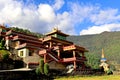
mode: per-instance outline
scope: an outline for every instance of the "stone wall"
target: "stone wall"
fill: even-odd
[[[39,63],[40,60],[40,56],[36,54],[36,55],[33,55],[33,56],[28,56],[23,58],[23,61],[25,64],[24,65],[25,68],[28,65],[29,68],[33,67],[32,68],[36,68],[39,65],[35,63]],[[31,64],[31,65],[30,64]],[[33,65],[32,65],[33,64]],[[30,65],[30,66],[29,65]]]
[[[65,65],[62,64],[55,61],[53,61],[49,63],[49,68],[52,69],[65,69],[66,68]]]
[[[5,70],[10,69],[14,69],[14,65],[13,64],[3,63],[5,62],[0,62],[0,70]]]

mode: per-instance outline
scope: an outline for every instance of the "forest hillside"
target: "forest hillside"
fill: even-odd
[[[89,52],[85,54],[91,54],[95,56],[100,59],[102,50],[102,48],[104,49],[105,57],[107,58],[108,62],[114,65],[120,64],[120,31],[116,32],[104,32],[100,34],[91,35],[75,36],[70,36],[67,38],[68,40],[73,42],[78,45],[83,46],[89,50]]]

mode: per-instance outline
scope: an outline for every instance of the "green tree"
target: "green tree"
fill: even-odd
[[[39,65],[36,69],[36,71],[35,71],[37,75],[43,74],[48,75],[49,71],[49,67],[48,63],[45,63],[44,65],[44,60],[42,59],[40,59]]]
[[[35,71],[37,75],[40,75],[40,68],[38,66]]]
[[[9,51],[5,50],[0,50],[0,56],[2,60],[7,60],[8,59],[10,54]]]
[[[101,67],[99,67],[100,63],[100,58],[98,56],[91,54],[87,54],[86,56],[88,61],[87,62],[86,64],[90,66],[92,67],[90,68],[97,69]]]
[[[5,50],[5,41],[3,37],[1,35],[0,37],[0,50]]]
[[[42,59],[40,59],[40,64],[39,62],[40,66],[39,64],[40,71],[43,75],[44,73],[44,60]]]
[[[0,55],[1,59],[6,60],[9,58],[9,54],[10,54],[8,50],[7,52],[5,45],[5,41],[3,37],[1,35],[0,38]]]
[[[30,30],[26,29],[24,29],[16,27],[11,27],[10,29],[14,31],[23,33],[35,36],[36,37],[41,38],[43,35],[39,33],[31,32]]]
[[[39,73],[44,74],[44,60],[42,59],[40,59],[39,65],[36,69],[36,74],[38,75],[41,74]]]
[[[49,67],[48,63],[45,63],[44,66],[44,74],[47,75],[48,75],[49,71]]]

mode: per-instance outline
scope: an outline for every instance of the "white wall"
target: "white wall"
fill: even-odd
[[[29,50],[26,48],[18,50],[18,56],[22,57],[26,57],[29,56]],[[21,56],[21,52],[23,52],[23,56]]]

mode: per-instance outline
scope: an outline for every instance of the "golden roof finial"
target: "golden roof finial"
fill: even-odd
[[[104,53],[103,47],[102,49],[102,53],[101,58],[105,58]]]
[[[54,27],[53,30],[54,31],[58,31],[58,27]]]

